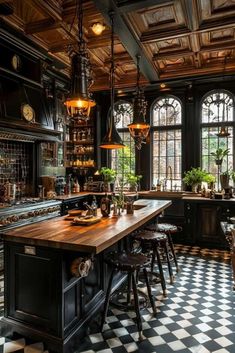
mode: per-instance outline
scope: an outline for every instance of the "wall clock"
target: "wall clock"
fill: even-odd
[[[33,108],[28,104],[22,104],[21,111],[23,117],[26,121],[30,122],[34,122],[35,118],[35,112]]]
[[[15,71],[20,71],[22,64],[20,57],[18,55],[14,54],[11,61],[12,66]]]

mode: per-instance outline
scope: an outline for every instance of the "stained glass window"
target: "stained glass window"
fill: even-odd
[[[160,182],[163,188],[170,190],[177,190],[181,189],[182,161],[182,111],[181,102],[176,97],[168,95],[164,97],[157,99],[152,110],[152,153],[153,157],[152,168],[152,183],[155,185]]]
[[[131,137],[127,125],[131,123],[133,119],[133,109],[132,105],[128,102],[124,101],[119,101],[115,103],[114,109],[115,113],[114,114],[114,118],[117,130],[123,141],[126,147],[121,149],[112,150],[111,155],[111,168],[117,171],[117,175],[119,180],[126,179],[126,175],[130,173],[135,173],[135,144],[133,139]]]

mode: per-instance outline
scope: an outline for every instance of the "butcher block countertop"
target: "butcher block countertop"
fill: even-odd
[[[92,253],[97,254],[116,243],[118,241],[150,220],[155,216],[159,215],[166,208],[171,205],[171,201],[167,200],[153,200],[141,199],[134,202],[135,208],[134,215],[126,214],[126,210],[121,216],[104,218],[102,217],[100,222],[89,226],[75,226],[71,224],[71,221],[65,220],[65,217],[58,217],[53,219],[40,222],[30,225],[20,227],[8,231],[3,234],[4,240],[13,241],[27,245],[42,246],[60,249]]]

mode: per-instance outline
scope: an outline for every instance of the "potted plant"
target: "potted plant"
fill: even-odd
[[[214,185],[216,180],[215,176],[209,173],[207,173],[203,178],[203,180],[201,181],[207,182],[209,189],[214,189]]]
[[[232,179],[234,184],[235,184],[235,171],[231,171],[230,174],[230,175]]]
[[[203,179],[207,173],[204,171],[199,167],[197,168],[190,168],[192,169],[186,172],[185,172],[184,176],[183,181],[187,186],[191,186],[193,192],[197,192],[199,184],[203,181]]]
[[[108,192],[113,191],[114,187],[114,183],[116,178],[116,171],[110,168],[106,167],[102,167],[100,171],[100,174],[103,175],[104,185],[104,191]]]
[[[142,175],[136,175],[132,173],[129,173],[127,176],[126,182],[129,186],[129,191],[137,191],[138,189],[138,184],[142,177]]]
[[[222,189],[228,189],[229,187],[230,172],[228,171],[226,171],[220,174],[220,181]]]
[[[211,152],[211,155],[215,157],[215,161],[216,165],[221,165],[223,161],[223,158],[229,154],[229,149],[218,148],[215,152]]]

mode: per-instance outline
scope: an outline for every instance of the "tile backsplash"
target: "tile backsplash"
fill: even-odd
[[[27,186],[30,180],[30,149],[32,152],[32,147],[30,143],[4,140],[0,140],[0,184],[4,184],[9,181],[11,183],[15,183],[18,190],[23,197],[27,193]]]

